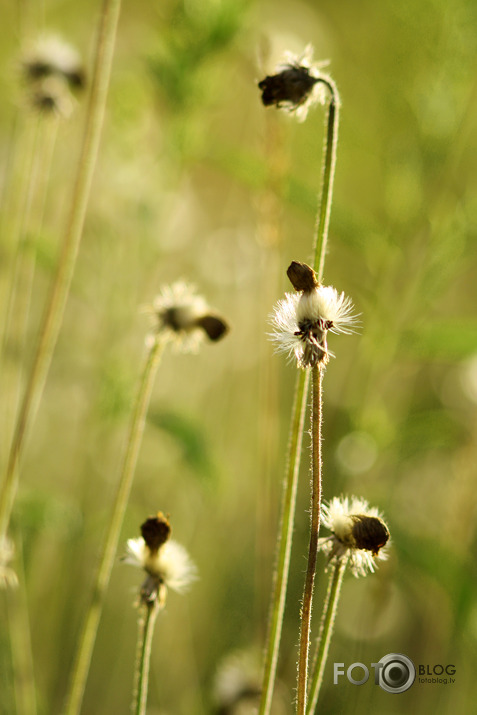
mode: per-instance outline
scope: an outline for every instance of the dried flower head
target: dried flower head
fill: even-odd
[[[274,105],[278,108],[282,108],[290,112],[294,112],[299,121],[303,121],[306,117],[309,108],[314,104],[324,104],[326,100],[326,91],[319,65],[312,65],[312,48],[309,44],[302,56],[298,57],[287,52],[286,60],[276,68],[276,73],[266,77],[257,84],[262,93],[262,101],[265,106]]]
[[[14,556],[14,549],[13,542],[7,537],[5,536],[0,539],[0,588],[15,587],[18,583],[18,579],[16,574],[12,568],[9,565]]]
[[[23,74],[27,83],[34,83],[47,77],[55,76],[65,80],[70,89],[83,89],[86,83],[86,73],[79,54],[76,49],[56,35],[44,35],[39,38],[27,49],[22,58],[21,62]]]
[[[300,368],[313,367],[319,364],[326,365],[333,354],[327,349],[327,331],[335,333],[352,333],[356,324],[356,317],[353,313],[353,306],[350,298],[338,293],[334,287],[320,285],[312,268],[304,263],[292,262],[287,273],[293,285],[298,292],[294,294],[286,294],[284,299],[279,300],[271,317],[271,322],[275,330],[270,336],[277,346],[277,350],[295,357]]]
[[[369,572],[374,572],[377,560],[384,560],[388,557],[385,549],[390,537],[389,531],[378,510],[369,506],[365,500],[355,497],[335,497],[329,503],[322,506],[322,524],[332,532],[332,536],[319,539],[319,549],[326,553],[329,561],[348,556],[351,570],[355,576],[365,575]]]
[[[123,562],[140,567],[148,574],[141,587],[140,596],[140,601],[147,604],[157,600],[160,606],[164,605],[168,588],[180,593],[184,592],[196,577],[197,571],[185,548],[176,542],[170,539],[171,529],[169,521],[160,511],[156,516],[148,518],[141,526],[142,537],[127,540],[127,553],[123,558]]]
[[[196,352],[205,335],[212,341],[219,341],[228,331],[228,326],[224,319],[211,311],[204,298],[197,294],[194,287],[180,281],[169,286],[165,286],[155,300],[152,307],[147,310],[153,315],[155,324],[155,333],[173,341],[176,347],[183,352]]]

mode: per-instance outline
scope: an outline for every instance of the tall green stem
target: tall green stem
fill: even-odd
[[[88,108],[82,146],[73,195],[55,278],[45,312],[39,340],[25,391],[16,421],[5,476],[0,494],[0,537],[6,534],[17,489],[19,465],[26,434],[33,421],[39,404],[60,329],[78,253],[99,145],[105,110],[121,0],[104,0],[103,4]]]
[[[330,77],[323,77],[321,81],[326,85],[330,93],[323,153],[323,168],[320,205],[315,226],[314,247],[314,269],[320,282],[322,281],[327,247],[332,198],[335,171],[338,137],[340,100],[337,86]]]
[[[300,371],[297,376],[294,403],[291,421],[291,433],[289,445],[289,453],[283,494],[281,523],[278,541],[278,555],[274,579],[269,630],[266,646],[264,673],[259,715],[268,715],[270,711],[276,674],[287,588],[296,504],[296,494],[301,456],[302,440],[309,383],[309,371]],[[323,276],[331,207],[338,135],[339,115],[339,94],[335,84],[331,78],[322,78],[331,94],[329,102],[323,153],[323,170],[320,200],[315,229],[314,242],[314,267],[321,282]]]
[[[117,492],[101,556],[76,654],[65,711],[67,715],[75,715],[80,712],[85,687],[106,592],[108,586],[132,483],[145,425],[146,416],[155,376],[163,350],[163,343],[157,337],[150,347],[142,373],[131,418],[130,429]]]
[[[259,715],[263,715],[270,712],[282,627],[288,579],[297,489],[304,425],[309,378],[309,371],[299,371],[292,414],[288,464],[284,486],[281,522],[278,551],[278,558],[276,567],[272,607],[267,646],[262,693]]]
[[[324,606],[317,647],[317,650],[309,694],[308,703],[306,711],[307,715],[312,715],[316,709],[328,655],[339,599],[342,582],[347,563],[347,559],[345,555],[335,561],[329,580],[328,589]]]
[[[155,622],[160,609],[156,599],[152,603],[140,604],[145,611],[144,617],[140,617],[139,628],[138,645],[139,655],[135,683],[134,699],[132,710],[135,715],[146,715],[146,707],[147,701],[151,648]]]
[[[312,444],[312,479],[311,502],[311,523],[308,560],[302,604],[297,685],[297,715],[304,715],[306,707],[310,632],[313,593],[315,578],[320,520],[322,481],[322,461],[321,438],[322,416],[322,384],[324,367],[318,365],[312,368],[312,417],[311,422]]]

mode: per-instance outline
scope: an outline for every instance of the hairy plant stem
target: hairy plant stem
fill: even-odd
[[[20,461],[26,435],[34,419],[41,397],[60,329],[77,258],[99,145],[109,84],[121,0],[104,0],[102,10],[90,93],[82,145],[70,209],[55,277],[45,311],[39,339],[25,391],[16,421],[0,496],[0,538],[6,534],[18,485]]]
[[[306,706],[310,633],[313,592],[314,588],[320,521],[322,483],[322,460],[321,439],[322,417],[322,385],[324,366],[318,365],[312,368],[312,411],[311,422],[312,448],[311,469],[312,473],[311,498],[311,522],[309,548],[307,569],[302,603],[297,685],[297,715],[305,715]]]
[[[327,593],[323,609],[322,617],[317,645],[317,649],[309,693],[308,702],[306,710],[307,715],[312,715],[316,709],[328,655],[339,599],[342,582],[348,560],[346,555],[334,561],[333,568],[330,574]]]
[[[156,598],[153,602],[147,603],[142,603],[140,607],[145,613],[139,617],[138,652],[138,657],[137,670],[135,676],[135,684],[132,711],[135,715],[146,715],[146,709],[148,689],[148,683],[150,663],[151,648],[155,622],[160,608]]]
[[[298,375],[292,417],[287,469],[284,486],[278,557],[275,573],[274,589],[266,655],[262,692],[259,715],[264,715],[270,711],[274,685],[285,604],[289,569],[297,488],[305,418],[305,414],[309,380],[309,371],[300,371]]]
[[[145,425],[146,416],[155,376],[163,350],[164,342],[156,338],[149,348],[140,380],[131,419],[129,433],[116,496],[103,548],[81,634],[72,673],[65,711],[66,715],[76,715],[80,710],[106,592],[108,586],[132,483]]]
[[[301,456],[302,441],[309,383],[309,371],[298,371],[295,389],[295,395],[291,421],[291,429],[287,467],[283,493],[280,529],[278,540],[278,554],[273,586],[269,630],[266,645],[264,672],[259,715],[269,715],[271,706],[276,673],[286,597],[296,504],[296,495]],[[322,81],[326,84],[330,93],[322,162],[323,168],[319,207],[314,232],[314,268],[320,282],[323,277],[329,226],[336,158],[339,120],[339,93],[332,78],[323,77]]]

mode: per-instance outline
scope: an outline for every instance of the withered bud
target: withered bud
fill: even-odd
[[[218,341],[228,332],[229,328],[226,322],[222,319],[216,316],[210,315],[205,315],[197,320],[197,325],[203,329],[211,341]]]
[[[143,538],[151,553],[156,553],[159,549],[169,538],[171,534],[171,526],[169,521],[161,511],[156,516],[148,518],[141,526],[141,533]]]
[[[378,554],[380,550],[388,542],[390,535],[388,528],[382,519],[378,517],[358,514],[359,515],[351,515],[351,519],[353,523],[351,532],[354,539],[356,548],[371,551],[374,556]]]
[[[288,104],[294,107],[298,107],[306,102],[314,86],[319,80],[310,74],[309,68],[298,64],[290,64],[285,66],[281,72],[275,75],[267,76],[257,85],[262,92],[262,101],[265,106],[275,105],[278,107]]]
[[[319,286],[319,284],[314,271],[310,266],[305,263],[294,261],[293,260],[287,270],[287,275],[296,291],[310,292]]]

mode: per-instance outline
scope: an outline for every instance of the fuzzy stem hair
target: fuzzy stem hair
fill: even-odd
[[[310,632],[312,609],[312,603],[316,568],[321,504],[322,482],[322,460],[321,437],[322,415],[322,386],[324,367],[319,365],[312,368],[312,414],[311,418],[312,450],[311,521],[308,560],[302,604],[297,684],[297,715],[304,715],[306,710]]]

